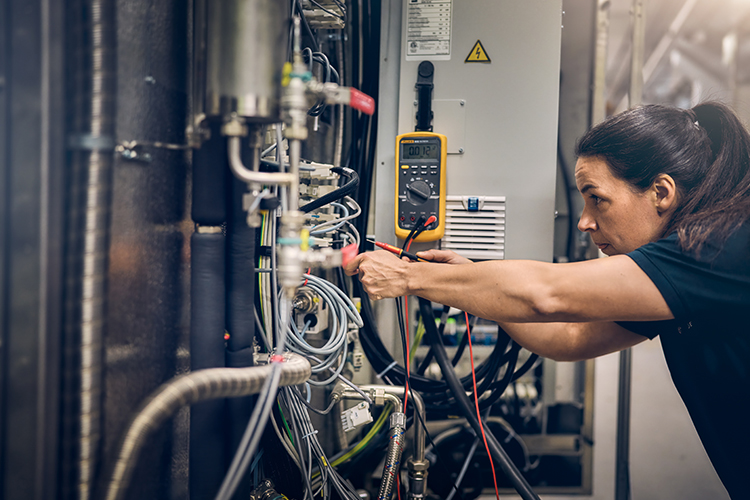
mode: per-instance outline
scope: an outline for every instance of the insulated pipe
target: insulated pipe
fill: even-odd
[[[248,226],[246,220],[246,213],[243,207],[243,198],[248,186],[233,178],[230,184],[232,190],[229,202],[229,218],[227,227],[226,312],[226,328],[229,335],[226,345],[226,366],[239,368],[253,366],[253,343],[255,334],[254,307],[256,281],[254,277],[255,261],[256,229]],[[227,401],[228,426],[225,422],[228,433],[230,456],[234,454],[240,442],[253,409],[253,398],[241,398]],[[238,494],[246,498],[251,490],[249,478],[238,487]]]
[[[109,240],[111,209],[112,171],[115,125],[115,2],[110,0],[82,0],[78,6],[73,2],[70,12],[77,12],[75,28],[71,30],[71,64],[74,68],[71,84],[74,94],[71,99],[73,120],[69,146],[71,151],[68,234],[67,247],[65,330],[64,416],[63,449],[75,456],[65,456],[61,480],[65,494],[74,489],[79,500],[91,499],[101,453],[102,392],[104,355],[103,339],[107,321],[106,308]]]
[[[151,395],[136,415],[128,428],[118,452],[117,458],[105,496],[106,500],[123,500],[139,455],[151,434],[176,413],[181,407],[213,399],[242,397],[257,393],[273,369],[273,364],[245,368],[216,368],[197,371],[176,378],[164,384]],[[291,353],[286,355],[281,367],[280,386],[288,386],[301,384],[308,380],[311,374],[310,363],[303,357]]]
[[[190,354],[192,371],[225,366],[224,332],[225,328],[225,239],[220,226],[198,226],[191,237],[191,295]],[[192,406],[190,415],[189,466],[193,473],[189,475],[190,489],[190,499],[197,500],[213,498],[220,485],[225,473],[225,400],[212,400]]]
[[[193,150],[192,187],[192,220],[198,224],[208,226],[218,226],[226,222],[227,216],[225,197],[227,189],[228,172],[226,168],[228,151],[224,144],[224,139],[220,134],[220,122],[215,120],[208,123],[210,138],[202,143],[200,148]]]

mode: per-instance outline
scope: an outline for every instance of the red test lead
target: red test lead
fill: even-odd
[[[413,261],[426,262],[430,262],[429,260],[422,258],[389,244],[372,240],[368,240],[377,246],[383,249],[391,252],[395,254],[400,257],[406,257]]]

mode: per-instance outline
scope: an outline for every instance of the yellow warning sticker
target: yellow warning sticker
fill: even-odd
[[[491,60],[483,46],[480,40],[477,40],[470,52],[466,58],[465,63],[473,62],[490,63]]]

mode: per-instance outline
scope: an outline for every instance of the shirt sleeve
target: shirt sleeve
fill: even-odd
[[[745,224],[720,245],[712,245],[709,240],[700,253],[684,251],[679,245],[676,234],[655,242],[650,243],[628,254],[649,277],[656,286],[669,307],[678,323],[684,323],[700,318],[728,316],[734,318],[746,313],[747,304],[750,303],[750,225]]]

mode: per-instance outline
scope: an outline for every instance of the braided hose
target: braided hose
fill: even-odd
[[[390,421],[390,439],[385,460],[383,472],[378,496],[378,500],[390,500],[399,471],[401,457],[404,441],[404,435],[406,424],[406,417],[404,413],[399,412],[391,414]]]
[[[178,377],[164,384],[152,394],[130,424],[120,448],[107,490],[106,500],[119,500],[123,498],[135,467],[136,459],[153,431],[176,413],[181,407],[212,399],[247,396],[258,392],[273,369],[273,364],[243,368],[217,368],[201,370]],[[308,380],[311,374],[310,364],[305,358],[291,353],[286,355],[281,367],[280,386],[298,385]]]

